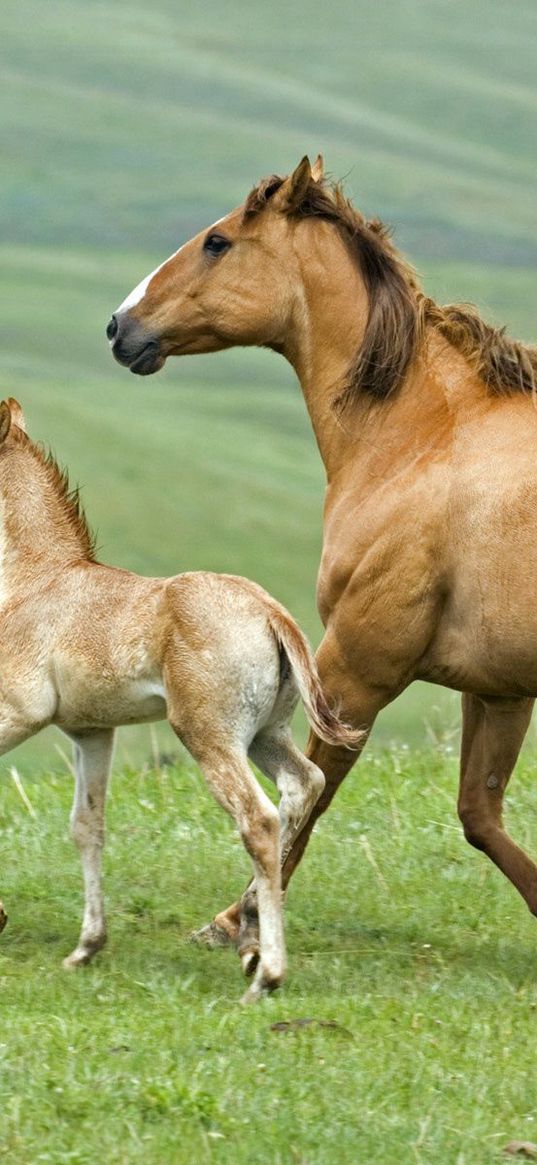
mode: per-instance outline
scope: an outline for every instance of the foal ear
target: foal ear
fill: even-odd
[[[304,156],[299,164],[293,172],[284,182],[273,198],[272,202],[274,206],[281,210],[292,210],[299,207],[312,180],[312,168],[308,157]]]
[[[314,164],[311,169],[311,176],[314,182],[319,182],[323,179],[324,175],[324,163],[323,156],[319,153]]]
[[[16,425],[20,429],[26,433],[26,422],[22,408],[18,401],[14,398],[9,398],[7,404],[10,410],[12,423]]]
[[[0,445],[3,444],[7,437],[11,426],[11,413],[9,403],[3,400],[0,404]]]

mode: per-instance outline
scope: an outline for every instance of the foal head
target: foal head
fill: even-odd
[[[20,405],[13,397],[0,402],[0,511],[2,522],[0,543],[10,546],[10,555],[34,564],[38,559],[49,560],[60,558],[93,560],[95,551],[93,538],[80,503],[78,490],[70,488],[67,472],[61,470],[52,456],[27,436],[24,414]]]
[[[3,447],[10,432],[14,428],[26,433],[26,424],[22,408],[19,403],[13,397],[0,402],[0,449]]]

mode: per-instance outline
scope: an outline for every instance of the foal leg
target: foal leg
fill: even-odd
[[[253,983],[242,999],[243,1003],[254,1001],[263,993],[279,986],[285,973],[286,963],[281,896],[279,821],[277,810],[256,781],[249,766],[246,754],[240,748],[228,752],[193,748],[189,740],[189,749],[197,760],[216,799],[234,820],[253,863],[259,915],[259,962]]]
[[[276,731],[266,730],[255,739],[250,749],[251,758],[267,777],[274,782],[280,795],[279,814],[280,820],[282,865],[285,861],[296,836],[300,831],[325,788],[325,778],[320,768],[305,756],[294,743],[290,731],[288,727]]]
[[[18,715],[10,705],[0,704],[0,757],[31,737],[39,730],[39,726],[35,727],[29,726],[27,722]],[[8,919],[3,904],[0,900],[0,934],[6,926]]]
[[[534,701],[530,699],[502,700],[482,699],[473,695],[463,694],[463,730],[461,754],[461,778],[458,810],[467,840],[477,848],[485,852],[510,880],[525,900],[531,912],[537,916],[537,865],[511,839],[505,831],[502,822],[502,803],[505,790],[516,761],[530,721]]]
[[[306,758],[321,770],[325,778],[325,787],[306,820],[299,828],[284,861],[282,871],[282,888],[285,890],[294,871],[303,856],[316,821],[328,808],[343,779],[357,761],[378,713],[396,694],[370,687],[359,676],[349,675],[340,665],[326,636],[316,656],[324,691],[329,701],[339,706],[341,719],[355,727],[364,729],[364,738],[359,750],[350,750],[344,747],[328,745],[311,732],[306,751]],[[241,923],[242,898],[214,917],[213,921],[192,936],[193,940],[212,947],[238,943]],[[252,940],[254,920],[245,921]]]
[[[114,740],[114,729],[106,729],[78,735],[70,734],[74,745],[75,773],[75,794],[71,817],[71,833],[80,853],[84,880],[85,902],[81,933],[77,946],[63,962],[64,967],[71,969],[88,963],[92,957],[107,941],[102,888],[101,870],[104,841],[104,812],[107,784],[111,765]]]
[[[249,755],[266,776],[276,784],[280,795],[279,805],[281,860],[283,864],[299,831],[306,821],[325,786],[324,775],[317,766],[307,759],[294,743],[289,728],[285,726],[274,729],[268,728],[258,735],[250,747]],[[241,898],[238,946],[245,975],[252,974],[257,964],[259,948],[256,890],[254,881]]]

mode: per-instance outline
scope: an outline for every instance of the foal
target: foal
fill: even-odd
[[[244,970],[255,975],[245,1002],[280,984],[285,970],[280,867],[324,787],[324,774],[295,747],[288,723],[300,694],[312,727],[326,742],[357,746],[362,736],[339,722],[324,698],[309,645],[289,613],[254,582],[230,575],[187,573],[168,579],[146,578],[95,562],[92,540],[76,494],[69,494],[66,475],[26,435],[22,410],[15,400],[0,402],[0,752],[4,753],[51,723],[61,728],[74,742],[76,785],[71,822],[73,837],[80,851],[85,885],[85,906],[80,939],[64,965],[72,968],[88,962],[106,941],[101,879],[105,796],[116,726],[166,718],[200,766],[215,797],[234,819],[253,863],[260,918],[260,947],[246,941],[241,952]],[[248,754],[275,783],[281,796],[279,814],[250,771]],[[6,917],[0,904],[0,931]]]

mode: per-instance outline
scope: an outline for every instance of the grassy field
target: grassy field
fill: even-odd
[[[1,940],[0,1159],[11,1165],[62,1164],[177,1165],[215,1161],[232,1165],[382,1165],[392,1161],[437,1165],[493,1165],[510,1139],[537,1140],[535,921],[498,871],[465,843],[455,817],[456,765],[449,752],[370,752],[319,827],[288,898],[289,979],[280,993],[246,1011],[237,1006],[243,980],[233,952],[208,952],[189,945],[188,934],[231,897],[247,878],[248,864],[241,845],[188,761],[175,768],[116,776],[110,797],[106,875],[110,944],[88,969],[68,974],[59,964],[76,939],[81,911],[81,871],[66,832],[70,779],[57,773],[26,787],[35,816],[31,816],[11,783],[2,800],[3,865],[2,895],[11,918]],[[527,846],[536,835],[534,777],[525,766],[512,784],[507,816],[515,836]]]

